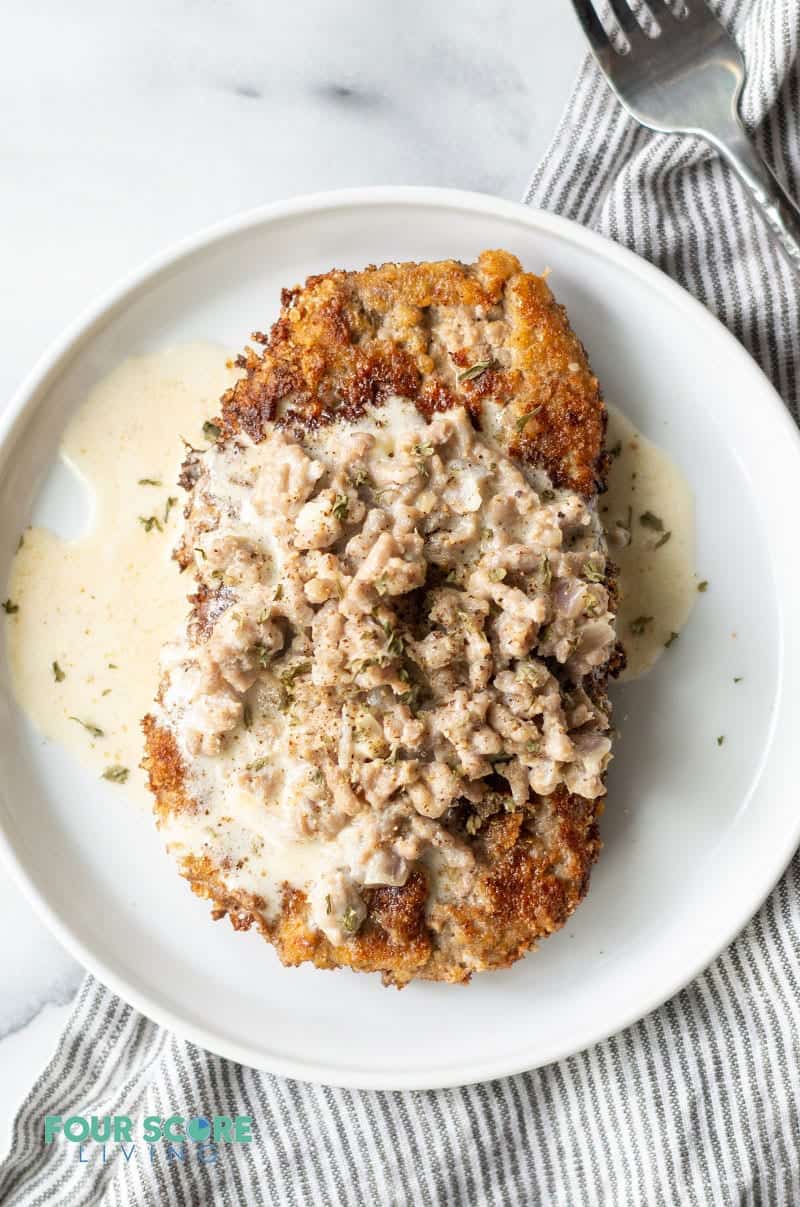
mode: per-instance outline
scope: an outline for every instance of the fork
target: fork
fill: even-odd
[[[739,48],[702,0],[689,0],[677,16],[670,0],[651,0],[648,10],[640,0],[635,9],[628,0],[606,0],[626,41],[627,51],[607,31],[590,0],[571,0],[600,68],[620,102],[639,123],[655,131],[699,136],[711,143],[739,176],[775,240],[796,270],[800,271],[800,209],[758,154],[741,120],[739,104],[747,69]]]

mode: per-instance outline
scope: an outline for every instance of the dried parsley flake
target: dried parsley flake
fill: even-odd
[[[69,716],[68,719],[72,720],[80,725],[95,738],[104,737],[104,731],[100,728],[92,723],[84,721],[76,716]]]
[[[332,508],[332,514],[337,520],[342,521],[347,517],[350,502],[348,496],[340,494],[336,496]]]
[[[114,783],[125,783],[129,775],[129,769],[120,765],[111,765],[104,770],[101,778]]]
[[[640,525],[649,528],[654,531],[661,532],[665,531],[662,519],[648,510],[639,516]]]
[[[464,382],[474,380],[483,374],[483,373],[494,365],[494,359],[488,359],[490,360],[480,361],[461,371],[458,375],[458,382]]]
[[[541,409],[541,406],[537,406],[524,414],[518,418],[515,424],[515,429],[518,434],[522,433],[529,420]]]

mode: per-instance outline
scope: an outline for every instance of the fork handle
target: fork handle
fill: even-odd
[[[764,162],[741,123],[737,120],[733,128],[726,131],[723,138],[711,137],[711,141],[745,184],[757,209],[761,212],[771,235],[796,271],[800,272],[800,208]]]

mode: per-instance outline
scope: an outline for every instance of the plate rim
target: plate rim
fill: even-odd
[[[165,247],[113,284],[66,326],[26,374],[0,416],[0,453],[4,452],[64,359],[74,354],[143,289],[179,263],[233,235],[289,217],[339,208],[403,205],[462,210],[481,216],[509,219],[563,239],[649,283],[688,318],[716,330],[731,355],[758,383],[761,403],[771,403],[774,422],[782,427],[800,459],[800,434],[781,396],[746,349],[715,315],[663,271],[616,242],[566,217],[480,192],[425,186],[370,186],[302,194],[234,214]],[[643,993],[632,1008],[619,1011],[612,1027],[588,1023],[575,1040],[557,1043],[530,1063],[531,1054],[522,1050],[466,1065],[432,1070],[414,1068],[387,1075],[378,1070],[353,1067],[347,1070],[271,1053],[266,1064],[265,1053],[175,1014],[170,1007],[108,966],[59,915],[23,865],[0,817],[0,858],[45,926],[84,968],[149,1019],[209,1051],[245,1065],[303,1081],[358,1090],[427,1090],[459,1087],[512,1075],[575,1055],[636,1023],[676,994],[706,969],[743,929],[779,881],[800,840],[800,814],[795,827],[776,848],[756,891],[745,896],[746,905],[735,910],[706,949],[651,993]],[[780,703],[785,670],[782,666],[779,681]],[[777,724],[778,708],[771,729]]]

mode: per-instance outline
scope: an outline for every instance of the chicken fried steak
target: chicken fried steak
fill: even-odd
[[[186,631],[164,648],[158,702],[145,721],[147,761],[159,827],[191,888],[239,930],[257,926],[286,963],[382,972],[385,982],[402,985],[416,977],[465,982],[473,972],[507,966],[564,923],[587,891],[611,746],[606,681],[616,664],[614,593],[596,501],[605,479],[603,403],[585,354],[544,279],[525,272],[511,254],[490,250],[474,263],[388,264],[358,272],[332,271],[284,293],[278,322],[239,360],[244,375],[224,397],[209,449],[189,454],[180,480],[189,493],[179,562],[198,582]]]

